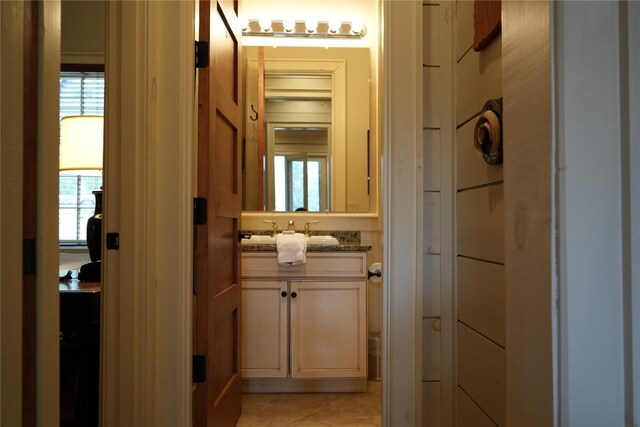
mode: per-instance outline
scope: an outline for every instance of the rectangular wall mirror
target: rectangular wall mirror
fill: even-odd
[[[370,138],[371,94],[369,48],[258,47],[244,47],[244,74],[246,101],[243,170],[243,210],[248,211],[286,212],[290,211],[370,213],[373,187],[371,183],[372,168],[378,163],[371,159],[375,152],[375,142]]]

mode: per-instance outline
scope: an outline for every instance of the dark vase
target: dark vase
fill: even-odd
[[[102,209],[102,190],[97,190],[92,192],[94,194],[96,201],[94,215],[88,219],[87,226],[87,244],[91,261],[101,261],[101,243]]]

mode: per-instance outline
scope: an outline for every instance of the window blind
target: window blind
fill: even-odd
[[[60,119],[66,116],[75,115],[104,115],[104,95],[105,91],[104,80],[104,73],[100,72],[61,72],[60,83]]]

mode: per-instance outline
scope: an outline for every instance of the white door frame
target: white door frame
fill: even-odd
[[[104,247],[102,349],[101,425],[191,425],[192,289],[192,203],[195,168],[194,105],[195,81],[194,63],[195,1],[111,1],[107,3],[106,108],[106,134],[104,188],[105,206],[103,232],[119,232],[121,249],[108,251]]]
[[[383,259],[385,282],[383,289],[383,426],[421,426],[422,299],[422,214],[422,115],[422,2],[384,1],[382,37],[383,97],[382,212],[384,224]]]

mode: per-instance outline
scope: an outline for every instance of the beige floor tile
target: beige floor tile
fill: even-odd
[[[307,394],[303,393],[279,394],[244,394],[242,415],[237,426],[242,427],[275,426],[315,427],[338,426],[381,426],[381,389],[380,382],[369,381],[367,393],[329,393]]]

